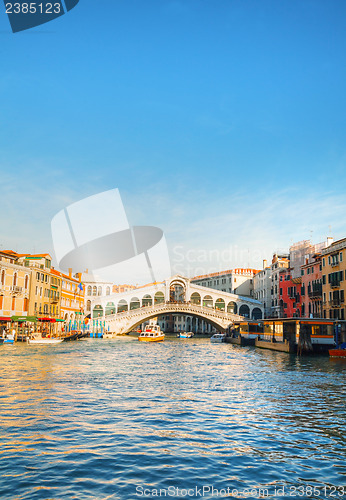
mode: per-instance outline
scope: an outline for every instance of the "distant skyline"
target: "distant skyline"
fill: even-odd
[[[345,116],[346,36],[344,25],[346,6],[344,1],[276,0],[233,0],[205,1],[135,0],[131,2],[82,0],[69,14],[31,31],[13,34],[3,7],[0,13],[1,60],[0,81],[2,100],[0,111],[0,168],[1,184],[0,247],[25,252],[52,252],[50,221],[57,212],[74,201],[108,189],[119,188],[131,225],[156,225],[164,230],[171,255],[173,270],[191,275],[234,267],[258,267],[277,250],[286,250],[294,242],[309,238],[316,244],[331,235],[336,239],[346,236],[346,167]],[[221,259],[221,251],[230,259]],[[211,256],[203,262],[202,254]]]

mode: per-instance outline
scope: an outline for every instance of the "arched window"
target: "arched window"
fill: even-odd
[[[158,291],[158,293],[157,291],[154,297],[154,304],[156,304],[163,303],[164,301],[164,296],[163,292]]]
[[[142,300],[142,307],[144,307],[151,306],[152,304],[152,297],[150,295],[146,294],[146,296],[145,294]]]
[[[101,296],[102,294],[102,288],[100,285],[98,288],[98,296]]]
[[[5,270],[2,270],[1,275],[1,284],[4,285],[5,283]]]
[[[205,296],[204,295],[203,302],[203,306],[206,307],[211,307],[212,309],[213,305],[213,300],[211,296],[209,295]]]
[[[234,302],[232,301],[228,303],[227,308],[227,312],[233,314],[237,314],[237,304]]]
[[[24,286],[26,290],[28,288],[28,284],[29,278],[27,274],[25,277],[25,283]]]
[[[252,311],[252,319],[257,320],[262,319],[262,312],[260,308],[255,307]]]
[[[215,309],[223,311],[225,310],[225,301],[221,298],[220,298],[216,300],[215,305]]]
[[[90,296],[92,295],[92,287],[89,285],[87,289],[87,295]]]
[[[199,293],[195,292],[191,295],[190,300],[190,302],[193,304],[200,305],[201,303],[201,297]]]
[[[28,310],[28,306],[29,302],[28,298],[24,298],[24,305],[23,309],[26,313]]]
[[[249,318],[250,316],[250,310],[248,306],[243,304],[239,309],[239,315]]]
[[[129,310],[128,309],[128,305],[127,302],[123,299],[119,301],[117,311],[119,313],[125,311]]]
[[[135,309],[140,308],[140,301],[137,297],[133,297],[130,302],[130,310],[131,310]]]
[[[17,273],[14,273],[13,280],[13,286],[16,286],[17,284]]]
[[[91,309],[91,301],[89,300],[87,300],[86,308],[89,313]]]
[[[106,289],[106,295],[110,295],[110,288],[109,285]]]
[[[93,286],[93,296],[96,296],[97,294],[97,287],[95,286]]]

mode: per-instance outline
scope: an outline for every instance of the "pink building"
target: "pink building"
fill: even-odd
[[[301,316],[304,317],[322,318],[322,271],[321,254],[313,254],[307,259],[305,265],[301,266],[302,283],[301,294]]]

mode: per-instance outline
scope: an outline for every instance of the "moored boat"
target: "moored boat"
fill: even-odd
[[[138,340],[140,341],[153,342],[164,341],[165,335],[161,330],[159,325],[155,324],[157,325],[150,325],[146,326],[144,331],[138,336]]]
[[[27,337],[27,343],[30,345],[54,345],[62,343],[64,339],[60,338],[48,337],[43,337],[40,335],[32,335],[29,337]]]
[[[211,340],[212,343],[221,343],[226,341],[226,334],[222,333],[217,333],[213,335],[210,340]]]
[[[330,349],[329,352],[329,356],[332,357],[345,357],[346,359],[346,349]]]
[[[180,338],[192,338],[194,334],[193,332],[187,332],[183,331],[185,332],[181,332],[177,334],[177,337]]]

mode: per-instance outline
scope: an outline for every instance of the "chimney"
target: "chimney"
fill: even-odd
[[[72,278],[72,268],[68,268],[69,278]]]
[[[265,259],[263,259],[263,268],[264,270],[267,266],[267,260]]]
[[[327,237],[327,247],[331,245],[334,241],[334,238],[332,237]]]

